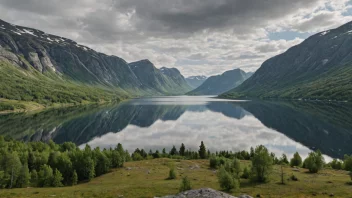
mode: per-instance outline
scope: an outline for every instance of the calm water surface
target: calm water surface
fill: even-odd
[[[320,149],[327,157],[342,158],[344,154],[352,154],[352,106],[347,104],[334,104],[306,102],[244,101],[222,100],[203,96],[196,97],[180,96],[178,97],[162,97],[135,99],[115,105],[105,106],[95,106],[75,107],[64,109],[57,109],[33,114],[18,114],[0,115],[0,135],[9,135],[16,139],[21,139],[27,141],[47,141],[51,139],[58,143],[70,141],[82,146],[88,143],[93,147],[98,146],[102,148],[114,147],[119,142],[131,152],[138,148],[142,148],[148,151],[163,148],[170,149],[174,145],[178,147],[183,142],[189,150],[197,150],[201,141],[205,143],[206,147],[212,151],[227,150],[237,151],[242,150],[247,150],[258,145],[264,145],[277,155],[284,153],[291,157],[297,150],[304,158],[311,150]]]

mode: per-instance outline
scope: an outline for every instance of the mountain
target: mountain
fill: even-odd
[[[194,89],[198,87],[204,83],[207,78],[206,76],[189,76],[191,77],[187,77],[186,80],[189,85],[190,86]]]
[[[187,83],[184,78],[178,70],[174,68],[169,69],[164,67],[159,70],[148,60],[140,60],[142,61],[133,62],[128,64],[129,68],[130,68],[141,83],[141,87],[146,88],[152,88],[163,94],[183,94],[191,90],[191,87]]]
[[[250,97],[257,98],[277,98],[300,99],[315,99],[328,100],[351,101],[352,95],[352,21],[338,28],[326,31],[313,35],[300,44],[291,48],[284,53],[265,61],[255,74],[240,86],[222,95],[221,97],[230,98]]]
[[[148,75],[148,81],[155,82],[161,82],[155,84],[146,82],[146,78],[142,75],[146,68],[141,67],[139,72],[137,68],[131,69],[129,64],[124,60],[116,56],[111,56],[97,52],[85,46],[79,44],[69,39],[45,33],[39,30],[15,25],[0,20],[0,98],[4,98],[18,100],[35,101],[40,103],[63,102],[74,102],[110,100],[114,98],[121,97],[148,95],[178,94],[185,93],[190,90],[186,83],[180,83],[179,79],[169,79],[168,75],[164,75],[159,71],[155,71],[155,75]]]
[[[227,71],[220,75],[214,76],[209,77],[202,85],[187,94],[191,95],[218,95],[228,91],[238,86],[242,83],[247,79],[247,74],[243,71],[240,69],[235,69],[233,70]]]

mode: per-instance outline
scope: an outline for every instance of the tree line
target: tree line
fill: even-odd
[[[93,149],[88,145],[81,149],[71,142],[66,142],[62,144],[57,144],[52,141],[47,143],[39,142],[31,142],[27,143],[0,136],[0,188],[24,188],[29,186],[34,187],[56,187],[74,185],[80,182],[89,181],[95,177],[102,175],[110,171],[111,169],[123,167],[124,163],[130,161],[136,161],[157,158],[188,159],[208,159],[211,168],[219,168],[219,181],[224,181],[222,186],[226,189],[238,186],[240,178],[250,179],[257,182],[264,182],[268,180],[273,164],[289,164],[292,166],[307,168],[312,173],[317,172],[324,167],[330,167],[334,169],[344,169],[352,172],[352,156],[345,156],[345,160],[334,160],[330,163],[326,164],[320,151],[310,153],[308,157],[303,161],[297,152],[289,162],[285,153],[278,159],[274,153],[270,153],[264,146],[259,146],[255,148],[251,148],[249,152],[245,151],[234,152],[230,151],[221,151],[212,153],[208,150],[202,140],[198,151],[191,151],[182,143],[178,150],[174,145],[168,153],[165,148],[160,152],[157,150],[147,152],[143,149],[138,148],[131,154],[123,148],[122,144],[118,143],[115,148],[101,149],[98,147]],[[241,168],[239,160],[251,160],[252,164],[250,168]]]

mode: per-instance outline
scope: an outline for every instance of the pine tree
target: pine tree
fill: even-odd
[[[180,148],[179,153],[181,156],[185,156],[185,145],[182,143]]]
[[[201,143],[199,151],[199,155],[201,159],[206,159],[206,148],[202,140]]]
[[[293,168],[295,166],[300,167],[302,164],[302,159],[299,154],[300,153],[296,152],[290,162],[290,164]]]

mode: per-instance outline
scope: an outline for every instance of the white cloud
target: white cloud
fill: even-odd
[[[333,1],[329,0],[314,0],[310,1],[302,0],[295,1],[287,0],[272,0],[266,1],[246,0],[239,0],[235,1],[225,0],[214,1],[210,0],[148,0],[144,1],[136,0],[79,0],[75,1],[63,0],[42,1],[38,0],[0,0],[0,18],[16,24],[32,27],[75,40],[96,50],[112,55],[116,55],[130,62],[142,59],[149,59],[158,67],[177,67],[186,76],[202,74],[207,75],[219,74],[229,69],[241,68],[247,71],[255,71],[263,61],[286,50],[290,47],[301,42],[302,38],[274,40],[269,39],[270,33],[290,31],[314,33],[338,26],[351,20],[352,16],[345,16],[347,9],[351,7],[348,0]]]

